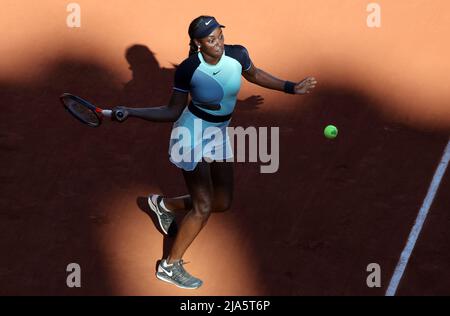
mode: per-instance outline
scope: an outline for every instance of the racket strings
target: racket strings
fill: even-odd
[[[70,98],[64,98],[63,101],[65,104],[67,109],[75,116],[79,119],[88,124],[92,126],[97,126],[100,124],[100,120],[96,113],[92,110],[84,105]]]

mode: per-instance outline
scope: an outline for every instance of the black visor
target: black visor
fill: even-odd
[[[224,28],[225,26],[218,23],[216,19],[213,17],[210,17],[206,18],[202,18],[201,22],[191,31],[189,33],[190,38],[195,38],[197,39],[206,37],[210,34],[218,27]]]

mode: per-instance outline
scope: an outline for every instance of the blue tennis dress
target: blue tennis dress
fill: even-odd
[[[176,70],[173,89],[185,93],[190,93],[191,101],[174,124],[172,129],[169,150],[170,161],[178,167],[188,171],[192,171],[203,157],[206,161],[222,161],[234,158],[227,130],[241,85],[241,73],[250,69],[251,61],[246,48],[240,45],[224,45],[224,53],[216,65],[207,64],[200,52],[192,55],[183,61]],[[205,105],[217,106],[217,110],[206,109]]]

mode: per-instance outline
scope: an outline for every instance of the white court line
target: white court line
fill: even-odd
[[[394,296],[397,290],[398,286],[415,245],[429,210],[440,184],[442,178],[445,172],[450,159],[450,139],[445,149],[443,155],[435,173],[422,206],[417,217],[414,225],[409,235],[406,245],[401,254],[400,258],[385,294],[387,296]]]

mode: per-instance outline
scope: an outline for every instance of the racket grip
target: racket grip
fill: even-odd
[[[102,115],[106,117],[112,117],[112,110],[102,110]]]

